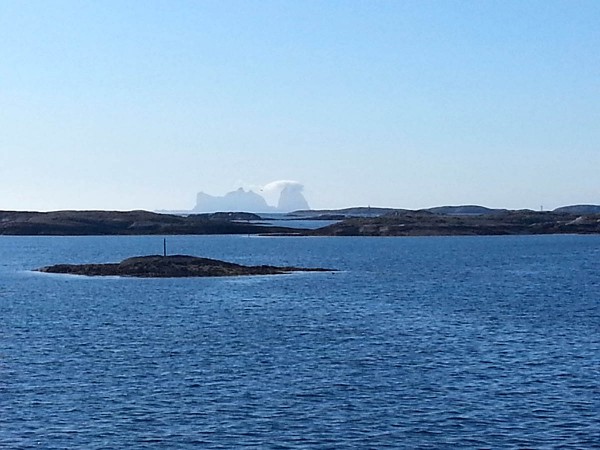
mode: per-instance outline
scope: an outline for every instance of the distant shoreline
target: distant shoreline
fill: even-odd
[[[324,211],[300,211],[288,214],[277,221],[251,213],[228,212],[211,214],[191,214],[186,216],[142,211],[67,211],[41,212],[0,211],[0,235],[21,236],[161,235],[242,235],[313,236],[440,236],[463,235],[522,235],[553,234],[600,234],[600,205],[578,205],[547,212],[524,210],[510,210],[492,209],[476,206],[453,206],[414,211],[396,209],[354,208]],[[311,229],[288,226],[303,220],[313,221],[317,228]]]

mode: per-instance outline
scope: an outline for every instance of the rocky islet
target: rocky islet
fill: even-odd
[[[37,271],[47,273],[93,276],[115,276],[148,278],[197,277],[246,276],[257,275],[270,275],[287,274],[295,272],[332,272],[332,269],[265,265],[249,266],[218,260],[185,255],[162,256],[156,255],[127,258],[119,263],[85,264],[59,264],[36,269]]]

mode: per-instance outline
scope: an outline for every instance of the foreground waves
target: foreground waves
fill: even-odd
[[[118,261],[132,255],[158,253],[162,248],[162,237],[0,237],[0,448],[269,448],[594,448],[600,441],[600,236],[394,238],[322,238],[182,237],[168,238],[171,251],[249,264],[266,264],[338,268],[338,273],[305,273],[245,278],[151,279],[93,278],[32,273],[28,270],[50,264]]]

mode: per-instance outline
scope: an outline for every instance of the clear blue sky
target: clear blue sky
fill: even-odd
[[[329,0],[104,1],[0,0],[0,209],[35,210],[74,209],[191,209],[198,191],[221,195],[240,186],[260,186],[279,179],[293,179],[305,184],[305,195],[314,209],[363,205],[417,208],[451,204],[479,204],[494,207],[549,209],[569,203],[600,203],[600,0],[530,1]]]

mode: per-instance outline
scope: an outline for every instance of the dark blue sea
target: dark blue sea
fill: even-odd
[[[191,237],[168,237],[169,252],[225,259],[241,263],[318,266],[339,269],[337,273],[302,273],[278,276],[184,279],[92,278],[34,273],[31,269],[50,264],[118,261],[129,256],[162,253],[162,237],[0,237],[0,448],[174,449],[361,449],[528,448],[587,449],[600,447],[600,236],[364,238],[335,238]]]

